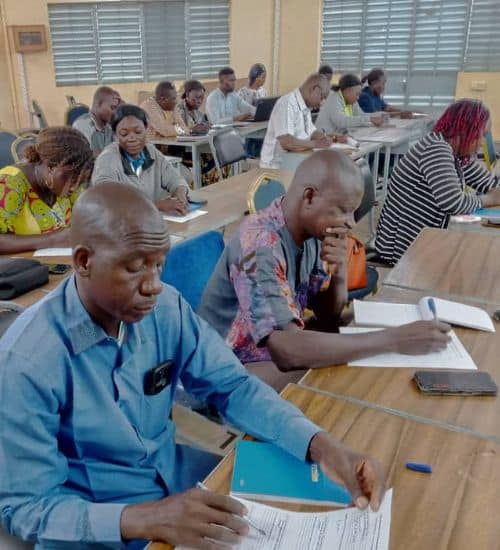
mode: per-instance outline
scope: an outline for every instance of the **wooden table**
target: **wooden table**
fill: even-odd
[[[496,514],[500,501],[500,445],[480,438],[429,425],[327,396],[316,391],[290,384],[283,392],[283,397],[296,405],[311,419],[334,436],[354,448],[366,452],[380,460],[386,473],[388,486],[394,488],[390,545],[391,550],[424,550],[436,549],[461,550],[498,548],[500,536],[500,524]],[[207,486],[217,492],[228,494],[234,456],[230,454],[206,480]],[[404,467],[409,460],[432,464],[433,473],[428,475],[411,472]],[[168,550],[170,545],[156,543],[150,546],[150,550]],[[312,510],[304,505],[301,510]]]
[[[500,301],[500,234],[488,232],[472,232],[452,231],[430,228],[426,228],[420,234],[389,274],[384,283],[388,285],[431,292],[444,292],[460,298],[473,298],[486,304]]]
[[[176,146],[191,150],[193,169],[193,176],[194,186],[198,189],[202,187],[201,172],[200,151],[210,152],[209,144],[211,137],[218,130],[214,130],[205,136],[199,137],[196,140],[190,141],[179,140],[175,137],[160,139],[154,139],[150,142],[156,145]],[[268,122],[247,123],[237,123],[234,127],[241,136],[258,135],[263,134],[267,128]]]
[[[291,173],[281,170],[255,168],[247,172],[237,175],[203,188],[196,192],[197,196],[207,199],[208,203],[201,208],[209,213],[184,223],[168,222],[170,233],[186,238],[190,237],[212,229],[218,229],[241,219],[247,211],[247,193],[250,186],[260,174],[267,173],[273,175],[287,186],[292,177]]]
[[[402,368],[371,368],[340,366],[312,369],[299,381],[302,385],[315,388],[334,396],[339,396],[381,409],[398,411],[398,414],[431,421],[438,425],[448,425],[500,442],[500,397],[491,397],[425,396],[417,389],[412,379],[416,369]],[[489,372],[500,388],[500,326],[497,324],[497,333],[490,333],[469,329],[454,327],[456,333],[481,371]],[[393,287],[383,287],[373,299],[387,302],[416,303],[426,292],[404,290]],[[500,309],[500,302],[488,305],[472,300],[462,299],[464,303],[481,307],[491,313],[496,309]],[[447,295],[433,293],[434,296],[447,298]]]

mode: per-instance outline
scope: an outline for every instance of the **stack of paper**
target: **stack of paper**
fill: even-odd
[[[33,254],[34,257],[67,256],[72,256],[72,248],[68,247],[69,248],[48,248],[40,249],[36,250]]]

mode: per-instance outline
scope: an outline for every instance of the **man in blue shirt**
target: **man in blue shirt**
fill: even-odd
[[[232,498],[192,488],[213,466],[201,452],[175,444],[175,427],[169,416],[177,385],[180,381],[190,393],[215,405],[227,421],[261,439],[274,443],[299,458],[318,461],[327,475],[343,480],[357,506],[378,508],[384,491],[384,478],[378,463],[334,440],[256,378],[249,375],[215,331],[199,318],[173,288],[162,285],[159,277],[169,246],[169,234],[158,210],[139,190],[122,184],[105,183],[86,191],[75,206],[71,231],[75,275],[19,317],[0,341],[0,464],[0,511],[4,527],[12,534],[37,543],[36,549],[117,548],[151,539],[198,548],[214,548],[239,542],[248,532],[243,505]]]

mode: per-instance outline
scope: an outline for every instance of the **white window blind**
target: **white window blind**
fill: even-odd
[[[229,63],[229,6],[227,0],[189,0],[187,8],[188,58],[189,73],[194,78],[202,78],[212,76]]]
[[[500,71],[500,0],[472,0],[467,46],[465,56],[465,64],[464,69],[467,71]]]
[[[48,8],[54,65],[57,85],[112,83],[153,80],[214,77],[220,68],[229,63],[229,0],[156,0],[152,1],[115,1],[73,4],[49,4]]]

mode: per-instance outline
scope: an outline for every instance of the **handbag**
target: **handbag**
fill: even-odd
[[[361,288],[365,288],[368,284],[367,274],[366,251],[363,243],[353,235],[348,235],[347,250],[347,286],[348,290],[356,290]]]
[[[48,282],[48,266],[42,264],[36,260],[20,258],[14,258],[2,257],[0,260],[0,300],[10,300],[35,288],[42,286]]]

